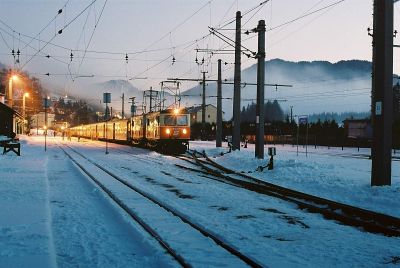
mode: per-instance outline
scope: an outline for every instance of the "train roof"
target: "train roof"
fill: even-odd
[[[168,108],[170,109],[165,109],[160,111],[156,111],[149,113],[147,113],[147,115],[158,114],[169,114],[174,113],[175,108]],[[187,113],[187,109],[185,108],[180,108],[179,111],[180,109],[180,114],[182,114]]]

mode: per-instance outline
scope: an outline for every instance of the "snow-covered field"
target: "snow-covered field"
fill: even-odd
[[[108,144],[110,153],[106,156],[104,143],[85,140],[64,141],[60,138],[48,138],[48,147],[45,153],[43,137],[23,137],[20,158],[14,154],[0,155],[0,267],[165,267],[178,265],[155,240],[117,208],[108,197],[74,166],[59,147],[67,144],[114,173],[177,210],[192,220],[217,234],[222,239],[263,265],[273,267],[375,267],[400,264],[400,239],[373,234],[323,219],[320,215],[307,213],[296,208],[293,204],[210,180],[201,175],[187,172],[176,167],[174,163],[185,164],[181,160],[146,150],[113,144]],[[369,150],[320,148],[308,147],[307,157],[304,148],[300,146],[298,157],[294,146],[277,146],[274,170],[256,171],[257,167],[266,165],[268,156],[263,160],[254,159],[254,146],[220,156],[227,148],[215,148],[214,142],[191,142],[191,149],[204,150],[217,162],[231,168],[273,183],[327,198],[400,217],[399,207],[400,203],[400,162],[393,161],[392,187],[370,187],[371,160],[347,156],[369,154]],[[125,198],[131,198],[129,205],[174,246],[194,260],[193,265],[199,267],[235,267],[234,261],[222,259],[204,244],[196,244],[195,238],[183,237],[184,230],[174,230],[164,216],[130,197]],[[112,189],[117,194],[124,195],[122,187]]]

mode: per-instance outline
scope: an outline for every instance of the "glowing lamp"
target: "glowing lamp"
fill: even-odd
[[[179,114],[179,109],[174,109],[174,113],[175,115]]]
[[[169,128],[166,129],[166,134],[170,134],[170,132],[171,132]]]
[[[187,130],[185,129],[184,128],[182,132],[184,133],[182,134],[187,134]]]

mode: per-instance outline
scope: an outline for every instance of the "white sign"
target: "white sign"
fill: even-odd
[[[382,115],[382,103],[383,102],[379,101],[377,103],[376,101],[375,110],[375,115]]]

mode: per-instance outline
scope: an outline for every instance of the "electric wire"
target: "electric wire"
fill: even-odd
[[[58,31],[58,35],[60,35],[62,32],[64,30],[70,25],[81,15],[91,6],[98,0],[94,0],[87,6],[71,20]],[[39,53],[51,42],[57,37],[57,34],[55,34],[50,40],[46,42],[44,46],[41,48],[31,57],[24,63],[20,69],[22,70],[35,56]]]
[[[31,44],[33,40],[39,36],[44,30],[48,28],[50,24],[54,22],[61,13],[63,9],[67,6],[70,0],[67,0],[65,4],[63,6],[57,13],[54,17],[54,18],[49,21],[39,32],[39,33],[35,35],[35,36],[31,38],[31,40],[27,42],[27,44],[20,50],[24,50],[27,46]]]

